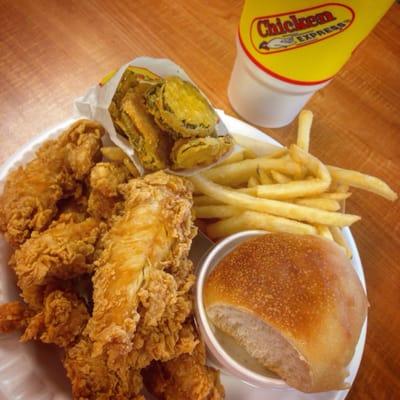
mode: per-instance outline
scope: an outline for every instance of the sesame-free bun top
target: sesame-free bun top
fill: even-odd
[[[341,248],[333,242],[314,236],[277,233],[259,236],[241,243],[218,264],[208,277],[204,289],[204,302],[209,318],[219,329],[232,336],[255,358],[265,366],[279,375],[290,385],[306,392],[332,390],[345,388],[344,380],[348,373],[346,368],[352,358],[367,311],[368,303],[362,286],[354,269]]]

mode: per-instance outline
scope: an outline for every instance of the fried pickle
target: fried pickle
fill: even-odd
[[[175,142],[170,155],[172,163],[172,168],[176,170],[183,169],[189,169],[209,165],[218,160],[232,149],[234,143],[231,136],[224,136],[220,137],[209,137],[189,139],[181,139]]]
[[[150,85],[145,83],[140,83],[132,89],[129,89],[122,101],[121,108],[121,118],[123,130],[129,139],[137,154],[141,162],[146,169],[154,171],[166,168],[168,163],[168,157],[170,150],[170,139],[167,133],[162,131],[154,121],[152,117],[148,112],[144,104],[144,93],[148,90]]]
[[[146,93],[146,105],[150,113],[154,116],[155,120],[162,130],[167,130],[175,138],[185,138],[202,137],[214,135],[216,125],[218,121],[218,116],[206,99],[194,85],[176,76],[169,76],[164,79],[164,81],[153,87]]]

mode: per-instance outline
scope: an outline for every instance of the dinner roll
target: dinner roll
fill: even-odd
[[[216,327],[233,337],[250,355],[267,368],[276,373],[290,385],[304,392],[315,392],[342,389],[346,388],[345,379],[348,374],[347,366],[352,359],[367,312],[368,302],[357,274],[341,248],[333,242],[316,236],[276,233],[255,237],[240,244],[219,263],[208,277],[204,289],[204,302],[209,318]]]

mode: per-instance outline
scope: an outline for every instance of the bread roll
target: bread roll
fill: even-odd
[[[204,303],[209,317],[215,326],[233,337],[253,357],[270,370],[276,373],[290,385],[304,392],[315,392],[342,389],[346,387],[344,380],[348,374],[347,367],[352,358],[367,311],[368,303],[362,286],[355,271],[341,248],[333,242],[314,236],[277,233],[265,235],[250,239],[237,247],[220,262],[208,277],[204,289]]]

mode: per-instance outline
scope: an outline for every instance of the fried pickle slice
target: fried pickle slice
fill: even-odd
[[[146,105],[148,109],[161,129],[166,130],[175,138],[189,138],[210,136],[214,134],[218,118],[217,114],[197,88],[192,84],[176,76],[170,76],[163,79],[165,80],[149,90],[146,95]]]
[[[224,136],[222,137],[209,137],[189,139],[181,139],[175,142],[171,152],[172,169],[178,170],[181,169],[189,169],[212,164],[218,160],[232,149],[234,143],[231,136]]]
[[[146,83],[140,83],[132,89],[129,89],[122,101],[121,108],[121,118],[124,132],[126,133],[140,160],[145,169],[154,171],[166,168],[168,163],[168,157],[171,146],[169,136],[159,128],[150,114],[148,113],[144,104],[144,93],[148,90],[150,85]]]
[[[109,107],[109,111],[116,130],[121,136],[127,137],[125,130],[125,126],[122,120],[121,111],[121,104],[128,90],[132,89],[142,82],[152,83],[155,84],[160,82],[161,78],[147,69],[133,66],[128,66],[124,72],[120,80],[115,93]]]

